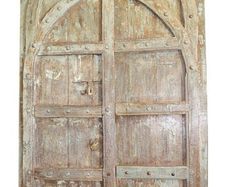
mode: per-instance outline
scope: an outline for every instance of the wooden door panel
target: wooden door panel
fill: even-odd
[[[40,119],[40,118],[36,120],[35,147],[35,152],[37,153],[35,159],[35,167],[38,168],[65,168],[67,167],[68,157],[68,140],[67,123],[67,119],[61,118],[56,118]]]
[[[102,33],[101,30],[102,26],[101,17],[101,12],[102,8],[101,4],[101,0],[95,0],[91,1],[81,0],[80,3],[72,7],[69,12],[67,12],[63,18],[56,23],[56,24],[47,36],[47,41],[50,42],[55,42],[60,43],[71,42],[78,43],[76,42],[83,43],[90,43],[97,42],[101,41],[102,37]],[[49,3],[50,1],[46,2]],[[49,5],[44,5],[47,6]]]
[[[67,56],[47,56],[39,58],[35,68],[36,74],[36,104],[45,105],[67,105],[86,106],[91,105],[95,106],[97,105],[101,105],[102,101],[102,84],[101,57],[98,55],[69,55]]]
[[[36,65],[35,71],[36,77],[36,82],[35,86],[37,90],[35,96],[36,94],[36,99],[35,103],[37,104],[46,105],[66,105],[68,101],[68,64],[67,60],[68,61],[66,56],[45,56],[47,57],[42,57],[38,58]]]
[[[101,105],[102,103],[102,67],[101,56],[99,55],[80,55],[76,56],[69,56],[69,101],[68,105],[75,105],[79,106],[84,105]]]
[[[144,179],[146,180],[119,180],[118,183],[118,187],[184,187],[186,183],[184,182],[186,181],[176,180],[148,180]]]
[[[148,10],[146,7],[142,6],[139,2],[132,0],[116,0],[115,3],[115,40],[119,40],[132,39],[130,40],[139,39],[154,38],[159,37],[170,36],[174,36],[171,32],[165,25],[153,12]]]
[[[204,19],[203,0],[45,0],[29,0],[22,2],[22,48],[22,108],[22,168],[21,187],[207,187],[207,148],[206,93],[204,29]]]
[[[69,148],[69,160],[68,162],[69,168],[78,168],[85,169],[94,168],[101,169],[103,164],[102,150],[102,124],[101,119],[87,119],[71,118],[73,119],[69,119],[69,143],[70,141]]]
[[[57,181],[45,181],[40,183],[40,181],[36,183],[38,183],[38,186],[36,187],[42,187],[40,186],[47,187],[101,187],[103,186],[101,182],[82,182],[70,181],[72,182],[61,181],[55,182]]]
[[[159,51],[155,52],[135,53],[118,53],[115,58],[116,62],[116,102],[145,103],[154,103],[165,102],[178,102],[185,101],[185,67],[180,52],[176,51],[167,51],[165,52]]]
[[[125,166],[154,166],[158,167],[183,166],[185,163],[186,138],[185,133],[185,117],[181,115],[160,115],[158,116],[141,116],[121,117],[117,118],[117,133],[118,165]]]

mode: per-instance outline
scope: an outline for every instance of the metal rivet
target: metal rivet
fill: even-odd
[[[49,177],[53,175],[53,172],[51,171],[47,173],[47,177],[48,175]]]
[[[57,10],[61,10],[61,7],[57,7]]]
[[[146,48],[149,44],[147,43],[145,43]]]
[[[125,174],[128,175],[128,171],[125,171]]]
[[[151,107],[147,107],[147,111],[151,111],[152,108]]]
[[[190,20],[192,17],[193,19],[193,15],[189,15]]]
[[[107,45],[104,47],[107,49],[109,49],[109,46]]]
[[[90,173],[87,173],[87,176],[90,176]]]
[[[90,113],[90,111],[88,110],[86,110],[86,113]]]
[[[46,18],[45,23],[48,23],[50,21],[47,19]]]
[[[193,65],[190,65],[189,68],[191,70],[195,70],[197,68]]]
[[[164,16],[167,17],[168,15],[168,13],[166,12],[164,12]]]
[[[70,113],[72,111],[68,109],[67,111],[66,109],[66,113]]]
[[[27,172],[30,176],[32,173],[32,171],[30,170]]]
[[[184,41],[184,44],[187,45],[188,43],[188,41]]]
[[[175,174],[176,173],[171,173],[171,177],[172,175],[174,178]]]
[[[51,112],[49,108],[47,111],[47,113],[50,113]]]
[[[26,75],[26,79],[30,79],[31,77],[31,76],[28,72]]]
[[[31,111],[30,107],[29,109],[28,107],[26,111],[28,112],[26,113],[28,113],[32,112]]]
[[[148,170],[147,175],[151,175],[151,172],[149,171]]]
[[[66,50],[70,50],[70,46],[66,46]]]
[[[109,112],[109,108],[105,108],[105,112]]]
[[[33,42],[32,47],[32,48],[36,48],[36,46]]]
[[[85,46],[85,49],[88,50],[90,48],[87,46]]]

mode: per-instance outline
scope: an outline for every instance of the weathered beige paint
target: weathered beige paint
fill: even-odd
[[[21,23],[21,88],[22,92],[21,96],[21,160],[20,187],[150,187],[207,187],[207,121],[206,86],[205,42],[204,27],[204,0],[46,0],[22,0]]]

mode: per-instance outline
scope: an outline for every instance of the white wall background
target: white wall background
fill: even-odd
[[[206,0],[206,20],[207,42],[208,83],[209,123],[209,187],[230,187],[235,186],[234,182],[235,174],[235,82],[235,1],[231,0]],[[8,0],[1,1],[0,12],[0,90],[0,187],[17,187],[18,183],[18,133],[19,84],[19,34],[20,6],[20,0]]]

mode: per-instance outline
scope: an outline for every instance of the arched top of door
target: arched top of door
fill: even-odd
[[[166,6],[162,3],[157,4],[150,0],[136,0],[134,1],[138,2],[149,9],[150,10],[157,16],[161,19],[161,20],[169,29],[174,35],[176,37],[181,40],[182,39],[187,38],[187,33],[185,28],[182,24]],[[61,19],[70,9],[82,1],[83,0],[61,0],[52,7],[43,18],[40,24],[38,29],[39,33],[37,35],[37,41],[42,41],[44,38],[51,30],[57,21]],[[187,9],[188,5],[186,5],[190,2],[183,0],[181,0],[182,5],[184,13],[183,14],[185,18],[186,16],[186,12],[190,12]],[[194,4],[195,4],[194,0],[188,0]]]

